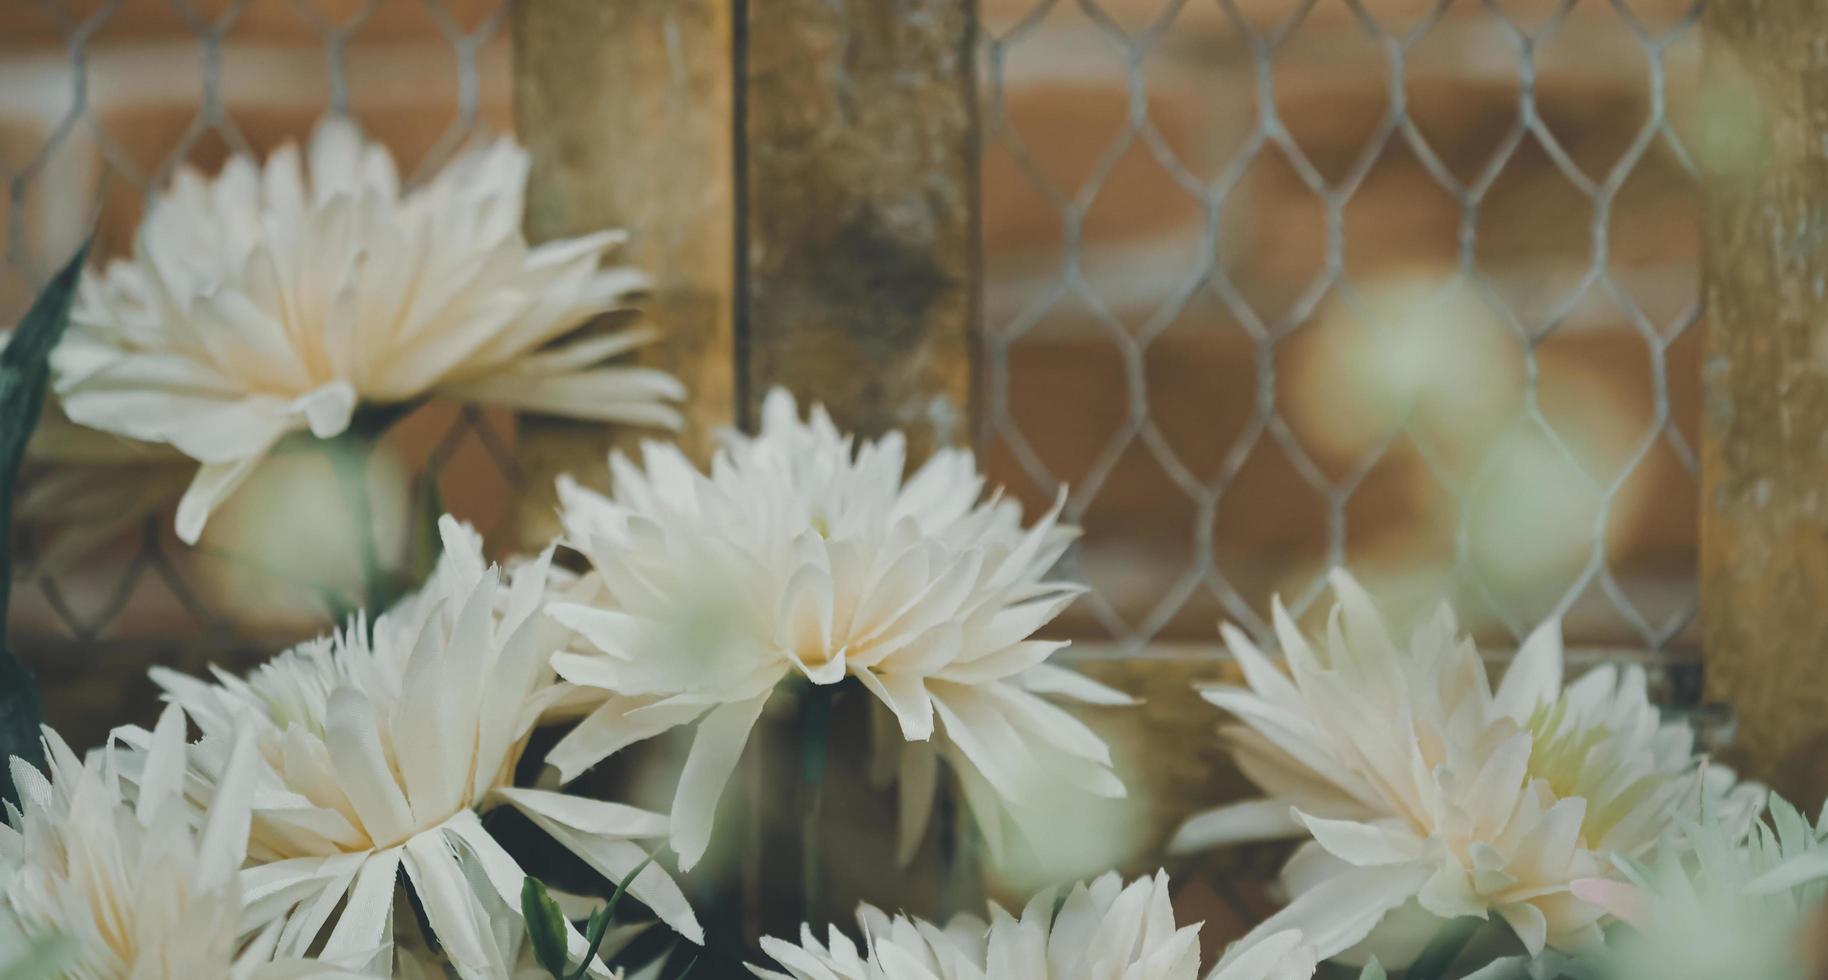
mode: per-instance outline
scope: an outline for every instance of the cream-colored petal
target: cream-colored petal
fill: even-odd
[[[747,742],[750,732],[769,696],[764,694],[746,701],[722,705],[714,709],[699,722],[696,737],[682,769],[672,808],[672,840],[682,871],[689,871],[704,854],[723,789]]]

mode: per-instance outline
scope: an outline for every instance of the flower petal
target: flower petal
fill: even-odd
[[[746,744],[751,730],[768,698],[765,693],[749,700],[720,705],[699,722],[697,733],[681,773],[672,808],[673,846],[679,857],[681,871],[690,870],[704,854],[723,789]]]

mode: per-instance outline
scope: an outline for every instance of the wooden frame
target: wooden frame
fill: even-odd
[[[654,277],[647,316],[666,331],[664,340],[637,353],[639,363],[668,370],[685,383],[690,393],[680,443],[701,460],[708,457],[714,431],[735,418],[737,148],[732,127],[735,20],[728,0],[530,0],[512,5],[516,128],[532,159],[525,218],[529,239],[536,241],[613,227],[629,232],[626,257]],[[606,485],[608,449],[638,440],[640,433],[607,431],[601,424],[544,419],[524,421],[519,444],[525,484],[517,502],[516,535],[524,544],[548,540],[556,530],[553,482],[564,471]]]
[[[868,435],[899,428],[911,432],[918,448],[967,440],[978,290],[975,4],[972,0],[830,3],[790,0],[762,9],[741,0],[524,0],[513,9],[516,128],[533,156],[526,227],[534,241],[613,226],[631,232],[631,258],[655,276],[650,316],[669,336],[641,357],[682,377],[692,394],[684,443],[702,457],[716,426],[743,421],[776,384],[827,405],[845,428]],[[547,483],[547,456],[575,458],[582,426],[533,429],[529,485]],[[528,511],[550,510],[535,493]]]

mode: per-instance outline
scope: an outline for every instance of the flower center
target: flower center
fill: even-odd
[[[1569,706],[1565,695],[1552,704],[1538,707],[1528,722],[1533,742],[1525,779],[1542,779],[1558,798],[1580,797],[1588,802],[1581,833],[1590,846],[1601,840],[1655,790],[1655,781],[1650,777],[1641,778],[1608,795],[1606,779],[1617,767],[1615,732],[1603,723],[1584,726],[1568,716]]]

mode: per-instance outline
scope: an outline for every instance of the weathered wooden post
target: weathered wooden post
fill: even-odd
[[[1732,703],[1738,719],[1737,753],[1751,774],[1807,805],[1828,791],[1828,7],[1817,0],[1737,0],[1708,4],[1705,22],[1705,303],[1708,315],[1704,377],[1701,591],[1706,683],[1709,695]]]
[[[820,0],[772,0],[746,5],[747,47],[744,58],[745,325],[747,398],[751,408],[776,383],[827,404],[842,425],[871,436],[897,427],[910,432],[918,456],[930,444],[966,441],[978,298],[978,155],[974,61],[976,3],[971,0],[859,0],[835,4]]]
[[[975,0],[773,0],[738,4],[744,29],[740,89],[743,227],[739,317],[741,398],[752,417],[769,389],[777,385],[827,406],[840,426],[865,437],[903,429],[915,464],[935,446],[969,439],[971,364],[978,324],[978,155],[974,66],[977,18]],[[834,834],[866,811],[883,831],[893,827],[896,813],[882,793],[860,797],[853,790],[868,763],[858,736],[868,731],[867,705],[857,698],[834,698],[832,688],[805,687],[801,690],[792,814],[797,836],[770,843],[769,852],[797,854],[781,874],[798,874],[800,905],[816,919],[842,917],[884,872],[894,875],[892,834],[844,842]],[[960,857],[955,853],[899,880],[928,879],[933,903],[970,901],[946,885]],[[866,870],[853,859],[861,851],[882,857]]]
[[[667,333],[664,341],[638,352],[638,362],[674,373],[691,391],[681,443],[700,460],[708,457],[714,430],[735,420],[738,201],[734,115],[734,11],[730,0],[527,0],[513,5],[515,129],[532,156],[525,225],[532,241],[614,227],[631,233],[623,256],[655,279],[646,318]],[[606,483],[606,451],[652,433],[606,431],[601,424],[530,418],[522,422],[520,455],[525,479],[518,501],[517,532],[526,543],[548,540],[555,530],[552,480],[562,471]]]
[[[752,425],[763,397],[776,385],[826,406],[841,426],[862,436],[907,431],[915,463],[936,445],[968,440],[979,277],[974,0],[625,0],[519,0],[514,13],[516,127],[533,155],[527,226],[534,240],[609,227],[630,229],[634,259],[656,278],[647,317],[670,336],[643,358],[678,375],[691,389],[686,446],[707,456],[711,431],[724,424]],[[945,881],[914,883],[893,869],[894,801],[859,779],[867,741],[859,699],[832,704],[809,697],[798,726],[749,746],[750,811],[722,825],[743,834],[745,933],[792,931],[805,913],[816,919],[848,916],[858,896],[920,905],[940,901]],[[606,481],[603,455],[630,435],[551,421],[523,425],[521,457],[527,480],[519,525],[524,538],[539,541],[551,532],[550,480],[561,471]],[[824,845],[826,858],[806,847],[835,823],[862,829]],[[835,868],[839,855],[881,855],[881,866]],[[806,732],[818,733],[815,767],[800,744]],[[828,744],[835,776],[823,778]]]

